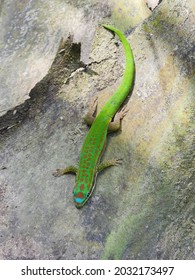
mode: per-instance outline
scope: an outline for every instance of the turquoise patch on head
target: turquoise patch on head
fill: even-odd
[[[75,202],[78,203],[82,203],[84,199],[80,198],[76,198],[75,196]]]

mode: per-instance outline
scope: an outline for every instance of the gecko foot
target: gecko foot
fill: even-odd
[[[127,107],[127,105],[125,105],[120,111],[116,113],[116,120],[117,118],[121,120],[122,119],[123,119],[129,110]]]
[[[113,165],[118,166],[120,164],[122,164],[122,159],[113,159]]]
[[[55,177],[59,177],[64,175],[65,174],[63,169],[56,169],[56,171],[51,174]]]

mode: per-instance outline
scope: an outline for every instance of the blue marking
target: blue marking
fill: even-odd
[[[76,198],[75,196],[75,202],[78,203],[82,203],[84,199],[80,198]]]

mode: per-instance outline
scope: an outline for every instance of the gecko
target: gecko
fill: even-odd
[[[124,34],[118,29],[110,25],[102,24],[103,27],[119,37],[124,49],[125,57],[125,67],[122,81],[118,88],[105,104],[96,117],[95,115],[98,102],[96,96],[90,103],[89,110],[85,118],[86,123],[91,126],[85,138],[81,149],[78,167],[74,166],[70,166],[63,169],[58,169],[52,174],[56,177],[64,175],[68,173],[72,173],[76,175],[76,180],[73,192],[74,201],[75,205],[78,209],[82,208],[91,196],[95,187],[97,174],[106,168],[120,164],[120,159],[112,159],[104,162],[100,162],[102,156],[106,146],[107,133],[110,132],[119,130],[121,126],[121,121],[127,113],[127,109],[125,105],[121,110],[120,108],[132,89],[134,81],[135,71],[135,66],[133,54],[130,46]]]

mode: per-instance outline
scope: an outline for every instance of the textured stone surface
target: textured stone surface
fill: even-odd
[[[72,194],[74,183],[74,177],[70,175],[60,178],[54,178],[51,174],[55,169],[73,164],[78,161],[80,149],[88,129],[82,120],[87,108],[88,100],[98,94],[100,108],[117,87],[122,77],[124,62],[123,50],[121,44],[114,44],[119,40],[113,38],[111,34],[102,28],[97,28],[90,51],[91,65],[83,72],[79,61],[80,44],[71,44],[70,40],[60,44],[56,39],[55,51],[59,50],[48,73],[30,92],[30,99],[1,118],[0,122],[4,132],[1,137],[0,204],[1,217],[0,224],[0,259],[7,259],[194,259],[194,165],[193,158],[194,152],[193,129],[195,80],[194,79],[194,44],[195,40],[194,21],[195,6],[194,1],[164,0],[154,11],[147,20],[126,32],[134,53],[136,65],[136,77],[134,91],[128,102],[129,111],[122,124],[122,131],[108,136],[107,148],[103,158],[123,158],[123,165],[109,169],[98,176],[96,189],[90,201],[80,210],[76,209],[73,203]],[[80,10],[83,1],[74,1]],[[112,25],[116,22],[112,14]],[[23,5],[31,2],[22,1]],[[6,129],[7,125],[13,128]]]
[[[91,42],[98,23],[106,20],[112,14],[113,20],[124,30],[139,23],[149,15],[148,11],[142,0],[136,1],[120,1],[120,6],[116,0],[111,1],[89,0],[80,1],[76,0],[72,1],[56,0],[55,2],[51,0],[47,1],[41,0],[23,0],[21,1],[9,0],[1,2],[0,9],[1,16],[0,21],[0,50],[1,54],[0,59],[0,116],[4,114],[9,110],[22,103],[29,98],[29,92],[47,73],[55,56],[61,37],[66,38],[70,32],[74,38],[74,42],[82,42],[82,60],[87,62],[89,54]]]

